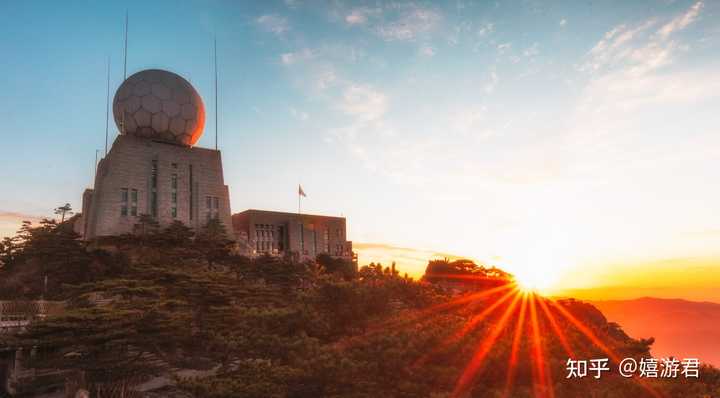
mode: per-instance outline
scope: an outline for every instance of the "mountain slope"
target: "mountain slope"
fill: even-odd
[[[656,341],[652,347],[652,354],[656,357],[663,357],[673,355],[680,357],[697,357],[703,362],[707,362],[716,366],[720,365],[720,304],[708,302],[696,302],[678,299],[662,299],[645,297],[632,300],[620,300],[592,301],[593,305],[600,309],[610,321],[619,323],[628,334],[637,338],[655,337]]]

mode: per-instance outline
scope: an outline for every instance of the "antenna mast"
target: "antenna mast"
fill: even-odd
[[[107,154],[108,143],[109,125],[109,93],[110,87],[110,56],[108,56],[107,65],[107,80],[106,103],[106,115],[105,138],[105,157]]]
[[[217,41],[215,35],[214,40],[214,82],[215,94],[214,92],[215,98],[215,150],[218,150],[218,82],[217,59]]]
[[[123,82],[127,77],[127,53],[128,33],[128,23],[129,15],[128,17],[129,12],[126,10],[125,26],[124,43],[124,57]]]

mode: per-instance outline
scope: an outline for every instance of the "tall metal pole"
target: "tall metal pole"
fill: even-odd
[[[128,33],[128,25],[129,13],[126,9],[125,27],[124,42],[124,57],[123,82],[127,77],[127,55]]]
[[[95,154],[95,165],[94,172],[93,181],[95,180],[97,173],[98,163],[98,159],[99,151],[101,150],[96,149]],[[94,186],[94,183],[93,184]]]
[[[214,92],[215,100],[215,150],[218,150],[218,80],[217,57],[217,41],[215,36],[214,39],[214,82],[215,94]]]
[[[110,91],[109,93],[110,87],[110,56],[108,56],[107,65],[107,78],[106,101],[106,115],[105,138],[105,148],[104,155],[107,156],[108,146],[109,124],[109,97]]]

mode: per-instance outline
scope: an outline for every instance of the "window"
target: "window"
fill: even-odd
[[[326,228],[323,232],[324,248],[324,252],[326,253],[330,253],[329,233],[329,230],[327,229]]]
[[[174,169],[177,169],[178,168],[178,164],[176,163],[171,163],[171,167]]]
[[[121,216],[127,216],[128,214],[128,188],[122,188],[121,191],[121,205],[120,212]]]
[[[150,213],[152,217],[157,217],[158,202],[157,195],[157,189],[158,167],[158,161],[153,159],[151,169],[151,181],[150,204]]]
[[[138,210],[137,212],[138,206],[138,193],[137,189],[132,189],[131,192],[131,198],[130,196],[131,202],[130,213],[133,217],[138,215]]]
[[[177,195],[178,177],[175,172],[171,177],[171,203],[172,201],[171,214],[172,218],[177,218]],[[173,167],[177,169],[177,164],[173,163]]]
[[[192,165],[189,165],[189,219],[193,221],[194,207],[194,203],[193,176],[193,169]]]
[[[219,218],[219,198],[214,196],[206,196],[206,205],[208,217],[208,219],[212,217],[213,218]]]
[[[151,216],[156,218],[157,214],[157,192],[153,191],[152,191],[150,195],[151,209]]]
[[[278,229],[278,235],[277,233],[278,239],[278,249],[279,251],[283,251],[284,249],[284,228],[283,226],[279,226]]]

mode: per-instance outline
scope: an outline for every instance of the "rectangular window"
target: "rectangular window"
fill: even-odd
[[[156,217],[158,208],[157,203],[157,192],[152,191],[150,195],[150,199],[151,205],[150,212],[152,216],[152,217]]]
[[[157,159],[152,161],[151,174],[151,187],[156,189],[157,185],[158,165]]]
[[[212,197],[208,196],[206,198],[206,207],[207,209],[211,209],[212,207]]]
[[[138,203],[138,193],[137,189],[132,189],[130,198],[131,202],[130,213],[133,216],[137,216],[138,212],[137,213]]]
[[[219,207],[219,198],[217,197],[213,197],[213,207],[216,211]]]
[[[121,206],[120,210],[121,216],[127,216],[128,214],[128,201],[129,197],[128,192],[128,188],[122,188],[121,191]]]
[[[137,216],[137,189],[133,189],[130,193],[130,215],[133,216]]]
[[[192,165],[189,165],[189,219],[193,221],[194,207],[194,203],[193,176],[193,169]]]
[[[278,229],[278,249],[279,251],[283,251],[284,249],[284,228],[283,226],[279,226]]]
[[[172,198],[172,203],[175,204],[177,203],[177,192],[172,192],[171,196]]]
[[[158,206],[157,189],[158,167],[158,160],[152,160],[151,169],[151,181],[150,204],[150,213],[152,217],[157,217],[157,212]]]
[[[324,248],[324,252],[326,253],[330,253],[329,234],[329,230],[327,229],[326,228],[323,232]]]
[[[172,189],[177,189],[177,186],[178,178],[177,174],[172,174],[171,185]]]
[[[171,214],[172,218],[177,218],[177,209],[176,207],[172,207],[171,210]]]

